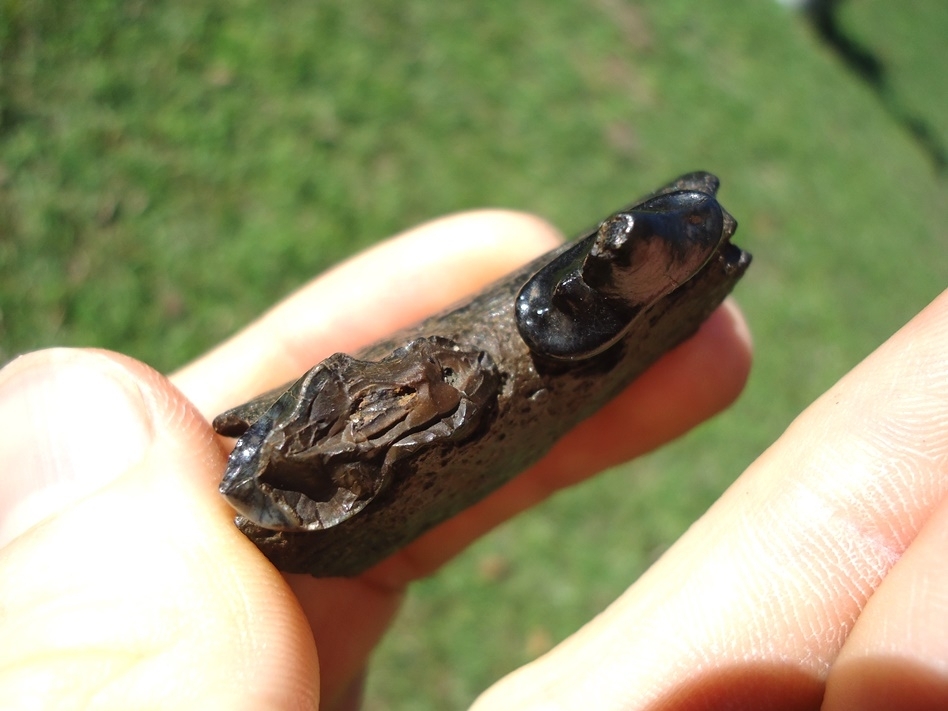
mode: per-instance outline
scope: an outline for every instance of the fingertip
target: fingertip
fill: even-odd
[[[54,349],[20,356],[0,372],[0,429],[5,435],[0,441],[0,461],[5,462],[0,482],[0,547],[35,525],[108,484],[136,463],[153,438],[154,431],[149,412],[138,385],[126,370],[104,354],[81,350]]]
[[[561,242],[561,237],[553,226],[535,215],[507,210],[479,210],[453,214],[427,222],[381,243],[341,264],[306,286],[273,312],[275,328],[284,333],[305,367],[310,367],[312,351],[331,341],[333,350],[351,352],[426,317],[478,292],[488,284],[507,275],[532,259],[551,250]],[[332,308],[314,312],[315,303],[331,304]]]
[[[720,307],[712,314],[702,328],[720,332],[727,340],[732,342],[746,353],[748,366],[753,352],[753,337],[750,327],[742,310],[734,297],[728,296]]]
[[[742,392],[750,374],[753,358],[753,339],[751,330],[741,309],[733,297],[728,297],[702,325],[696,335],[676,349],[683,362],[679,367],[699,377],[690,380],[692,386],[703,391],[703,399],[710,406],[720,409],[731,404]]]
[[[5,464],[0,475],[0,548],[43,521],[53,517],[136,469],[155,445],[166,455],[188,460],[215,461],[204,478],[184,477],[180,485],[193,488],[205,502],[226,509],[215,492],[225,454],[207,422],[165,377],[148,366],[121,354],[102,350],[56,348],[22,355],[0,371],[0,432],[0,460]],[[164,476],[168,479],[185,468],[167,466]]]
[[[485,265],[496,264],[491,270],[500,269],[502,275],[522,264],[525,260],[556,247],[563,239],[561,233],[549,222],[534,214],[507,209],[479,209],[451,214],[430,220],[380,243],[362,254],[367,256],[377,252],[387,256],[406,257],[412,261],[419,259],[429,262],[453,261],[459,257],[465,259],[473,256]]]
[[[350,258],[304,286],[218,348],[171,376],[176,383],[208,418],[251,397],[297,377],[334,351],[351,353],[460,300],[559,244],[562,238],[555,228],[535,215],[505,210],[481,210],[445,216],[415,227]]]
[[[736,303],[729,298],[707,318],[695,334],[660,358],[635,384],[651,398],[660,397],[688,411],[700,421],[731,404],[742,391],[750,372],[753,348],[749,327]]]
[[[378,244],[336,267],[304,287],[272,312],[272,324],[302,354],[308,368],[313,349],[331,341],[331,349],[351,352],[475,293],[491,282],[503,277],[531,259],[550,250],[561,241],[558,233],[550,224],[533,215],[505,210],[480,210],[449,215],[430,221]],[[333,308],[314,311],[314,304],[328,304]]]

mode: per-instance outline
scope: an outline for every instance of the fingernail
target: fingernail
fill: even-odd
[[[109,484],[140,460],[153,435],[148,410],[132,375],[103,355],[81,351],[53,350],[23,356],[0,371],[0,547],[37,524]]]

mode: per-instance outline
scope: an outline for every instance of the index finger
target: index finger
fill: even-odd
[[[562,239],[553,227],[533,215],[501,210],[485,210],[447,216],[421,225],[367,250],[311,281],[217,348],[171,375],[171,379],[208,418],[261,393],[297,378],[328,355],[337,352],[352,352],[453,303],[506,274],[532,258],[555,247]]]

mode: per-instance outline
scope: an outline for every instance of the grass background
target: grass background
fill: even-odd
[[[733,409],[667,449],[563,494],[494,532],[433,578],[415,585],[398,622],[376,656],[369,682],[367,709],[461,708],[490,682],[565,637],[621,593],[812,400],[945,287],[948,212],[943,157],[948,135],[948,77],[943,70],[948,6],[939,0],[902,4],[872,0],[841,6],[840,26],[885,67],[882,84],[866,83],[795,14],[768,0],[735,0],[730,3],[570,0],[439,4],[419,1],[101,0],[0,0],[0,363],[26,350],[55,345],[113,347],[168,371],[200,353],[330,264],[405,227],[446,212],[490,204],[538,212],[571,233],[678,173],[703,167],[722,177],[721,200],[740,222],[737,241],[756,255],[753,267],[736,292],[755,334],[757,357],[747,392]]]

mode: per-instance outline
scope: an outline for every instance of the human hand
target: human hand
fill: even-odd
[[[948,706],[948,316],[948,290],[802,414],[691,529],[607,611],[541,659],[509,676],[482,696],[474,709],[566,709],[691,711],[701,709],[944,710]]]
[[[279,574],[232,524],[233,513],[216,492],[226,453],[205,418],[298,375],[330,353],[355,349],[473,292],[554,245],[558,238],[544,222],[514,213],[486,212],[455,216],[424,225],[323,275],[225,344],[168,379],[124,356],[98,351],[45,351],[20,358],[0,372],[0,659],[0,695],[6,708],[105,708],[245,709],[354,708],[366,659],[393,616],[407,583],[437,568],[485,531],[561,488],[673,438],[728,405],[742,388],[749,365],[749,344],[739,316],[731,305],[718,310],[694,337],[670,353],[595,417],[573,430],[539,465],[357,579],[325,579]]]

